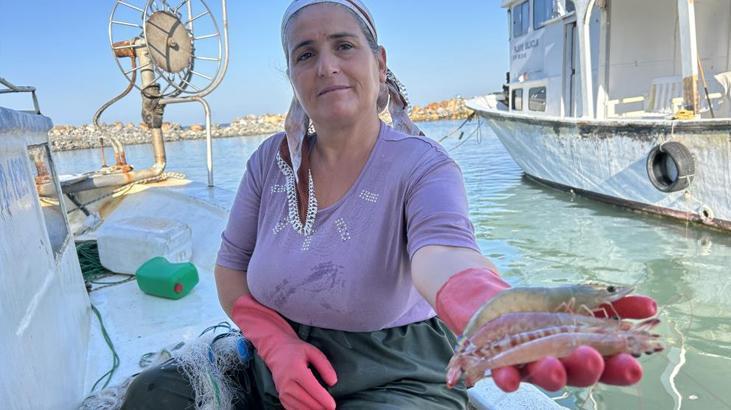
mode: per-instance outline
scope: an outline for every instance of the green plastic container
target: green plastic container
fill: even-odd
[[[151,295],[171,299],[179,299],[187,295],[199,281],[198,273],[196,267],[191,262],[179,263],[172,263],[163,257],[155,257],[144,263],[136,272],[137,282],[140,289],[144,292]]]

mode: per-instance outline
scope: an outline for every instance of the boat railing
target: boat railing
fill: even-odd
[[[649,89],[645,94],[634,96],[624,96],[608,100],[606,104],[606,118],[669,118],[682,109],[684,100],[682,76],[666,76],[652,79]],[[723,73],[715,76],[718,84],[713,83],[711,88],[704,88],[705,92],[699,102],[699,113],[702,118],[729,118],[728,106],[731,101],[728,96],[728,86],[722,83]]]
[[[35,87],[29,86],[19,86],[15,85],[4,78],[0,76],[0,82],[5,88],[0,88],[0,94],[15,93],[31,93],[33,101],[34,107],[34,111],[30,111],[26,110],[27,112],[31,112],[36,114],[40,114],[40,110]]]

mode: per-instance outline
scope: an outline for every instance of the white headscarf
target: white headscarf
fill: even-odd
[[[378,102],[378,111],[381,112],[387,105],[392,119],[394,129],[412,135],[424,135],[408,116],[408,107],[409,103],[403,86],[391,71],[387,69],[387,76],[386,83],[381,86]],[[291,163],[297,183],[299,181],[299,173],[302,162],[303,141],[310,124],[310,120],[307,116],[302,106],[295,96],[292,101],[289,111],[285,120],[285,128]],[[369,11],[361,1],[357,0],[294,0],[287,9],[283,17],[281,27],[281,35],[283,47],[285,46],[285,32],[287,25],[294,14],[303,8],[314,4],[329,3],[339,4],[351,10],[366,26],[377,43],[378,39],[373,18]],[[286,55],[289,51],[284,49]]]

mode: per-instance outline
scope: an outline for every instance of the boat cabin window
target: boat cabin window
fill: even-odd
[[[512,38],[517,38],[525,34],[529,31],[529,3],[530,2],[526,1],[512,8]]]
[[[544,112],[546,109],[546,87],[537,87],[529,89],[529,110],[534,111],[539,111]]]
[[[513,89],[512,92],[511,98],[512,104],[511,102],[512,110],[521,111],[522,111],[523,107],[522,101],[523,95],[523,89]]]
[[[554,6],[554,0],[533,0],[533,26],[534,30],[540,29],[546,21],[554,17],[556,13]]]
[[[69,235],[66,222],[64,211],[61,205],[62,200],[57,188],[57,177],[55,173],[49,149],[48,144],[40,144],[27,147],[34,178],[35,185],[39,192],[40,203],[50,241],[54,254],[58,255]],[[44,189],[38,189],[41,187],[48,187]]]
[[[564,15],[575,12],[575,5],[573,0],[533,0],[533,27],[535,31],[542,28],[545,22],[560,15]]]

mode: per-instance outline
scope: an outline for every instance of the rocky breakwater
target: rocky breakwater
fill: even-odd
[[[51,143],[53,151],[59,151],[94,148],[99,148],[102,143],[107,147],[111,146],[108,137],[113,136],[125,145],[150,143],[150,134],[145,123],[139,124],[115,122],[111,124],[102,124],[100,130],[92,125],[73,126],[69,125],[57,125],[49,133]],[[267,114],[263,115],[248,115],[234,119],[230,124],[224,125],[212,124],[211,133],[214,138],[271,134],[282,131],[284,127],[284,114]],[[465,106],[463,98],[455,98],[449,100],[433,103],[423,106],[413,106],[410,112],[411,118],[415,121],[453,120],[466,118],[473,112]],[[197,124],[186,127],[174,123],[164,122],[162,128],[165,141],[174,141],[198,139],[206,138],[205,126]],[[385,113],[382,117],[386,122],[390,122],[389,114]]]
[[[474,112],[465,105],[465,100],[459,97],[432,103],[422,106],[414,105],[410,111],[410,118],[414,121],[458,120],[466,118]]]

